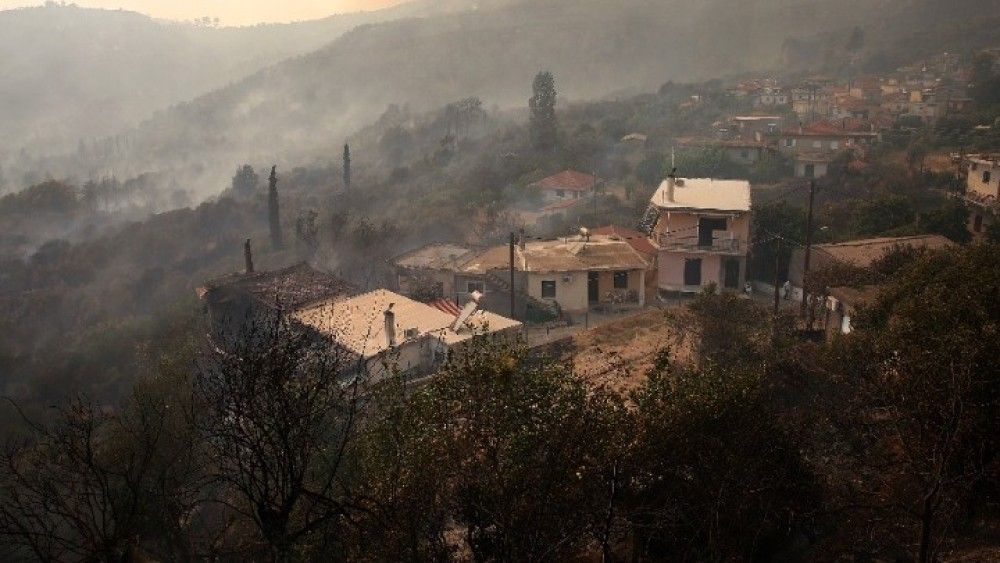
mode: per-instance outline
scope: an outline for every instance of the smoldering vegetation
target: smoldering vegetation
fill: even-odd
[[[457,6],[412,5],[389,14],[412,17],[358,27],[338,38],[328,31],[329,45],[271,66],[266,65],[292,53],[264,47],[259,71],[230,85],[194,98],[193,87],[160,100],[144,115],[132,114],[131,126],[84,128],[69,145],[11,144],[0,157],[11,185],[23,187],[25,174],[56,177],[116,175],[124,178],[152,171],[191,176],[190,190],[203,197],[217,193],[233,162],[275,161],[294,166],[325,160],[353,132],[377,119],[390,104],[425,112],[466,96],[478,96],[487,107],[521,107],[525,101],[524,86],[541,67],[559,76],[562,99],[591,99],[608,95],[653,90],[666,80],[689,82],[745,71],[779,68],[824,68],[844,60],[892,61],[898,42],[913,37],[935,38],[960,23],[1000,9],[996,0],[963,0],[943,6],[927,0],[885,2],[874,0],[771,0],[750,3],[725,0],[695,2],[632,0],[623,4],[584,0],[550,0],[522,3],[511,0],[477,4],[477,9],[441,14]],[[148,84],[182,72],[183,65],[158,62],[142,67],[144,72],[156,69]],[[854,28],[863,29],[866,40],[860,50],[846,52],[844,44]],[[125,81],[131,74],[126,70],[113,73],[97,71],[93,75]],[[214,79],[231,75],[213,64],[204,68]],[[100,109],[76,114],[108,122]],[[33,136],[58,125],[34,124]],[[286,30],[299,43],[298,27]],[[14,91],[31,92],[37,81]],[[966,40],[986,40],[979,31]],[[115,150],[105,150],[111,136]],[[5,107],[31,107],[13,102]],[[270,37],[282,31],[265,29]]]

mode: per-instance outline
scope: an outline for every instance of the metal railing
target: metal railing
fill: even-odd
[[[668,233],[659,234],[657,242],[660,248],[666,250],[711,252],[732,253],[739,253],[743,244],[741,240],[735,233],[726,231],[716,231],[710,244],[706,244],[697,236],[679,236]]]

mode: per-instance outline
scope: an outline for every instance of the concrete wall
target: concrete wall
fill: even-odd
[[[659,289],[670,291],[697,291],[701,288],[714,283],[721,289],[725,289],[725,278],[724,261],[728,259],[738,260],[740,265],[740,273],[737,286],[731,290],[739,290],[745,282],[746,276],[746,256],[731,256],[708,253],[690,252],[677,252],[661,251],[659,258],[659,273],[657,283]],[[685,262],[689,259],[702,259],[701,286],[686,286],[684,280]]]

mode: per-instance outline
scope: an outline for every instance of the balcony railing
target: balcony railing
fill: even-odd
[[[697,236],[687,236],[673,235],[669,233],[663,233],[658,236],[658,244],[662,250],[731,253],[740,253],[743,242],[733,232],[725,231],[716,231],[710,245],[705,243]]]

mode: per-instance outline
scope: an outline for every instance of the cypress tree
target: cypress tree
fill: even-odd
[[[528,101],[531,112],[530,121],[530,128],[533,146],[538,150],[549,151],[555,147],[557,139],[557,126],[555,108],[557,96],[554,77],[551,72],[544,71],[537,74],[533,84],[533,97]]]
[[[268,208],[271,240],[273,248],[278,249],[282,248],[283,244],[280,222],[279,202],[277,186],[276,166],[273,165],[269,179]]]
[[[345,190],[350,190],[351,186],[351,157],[349,144],[345,144],[343,154],[343,179]]]

